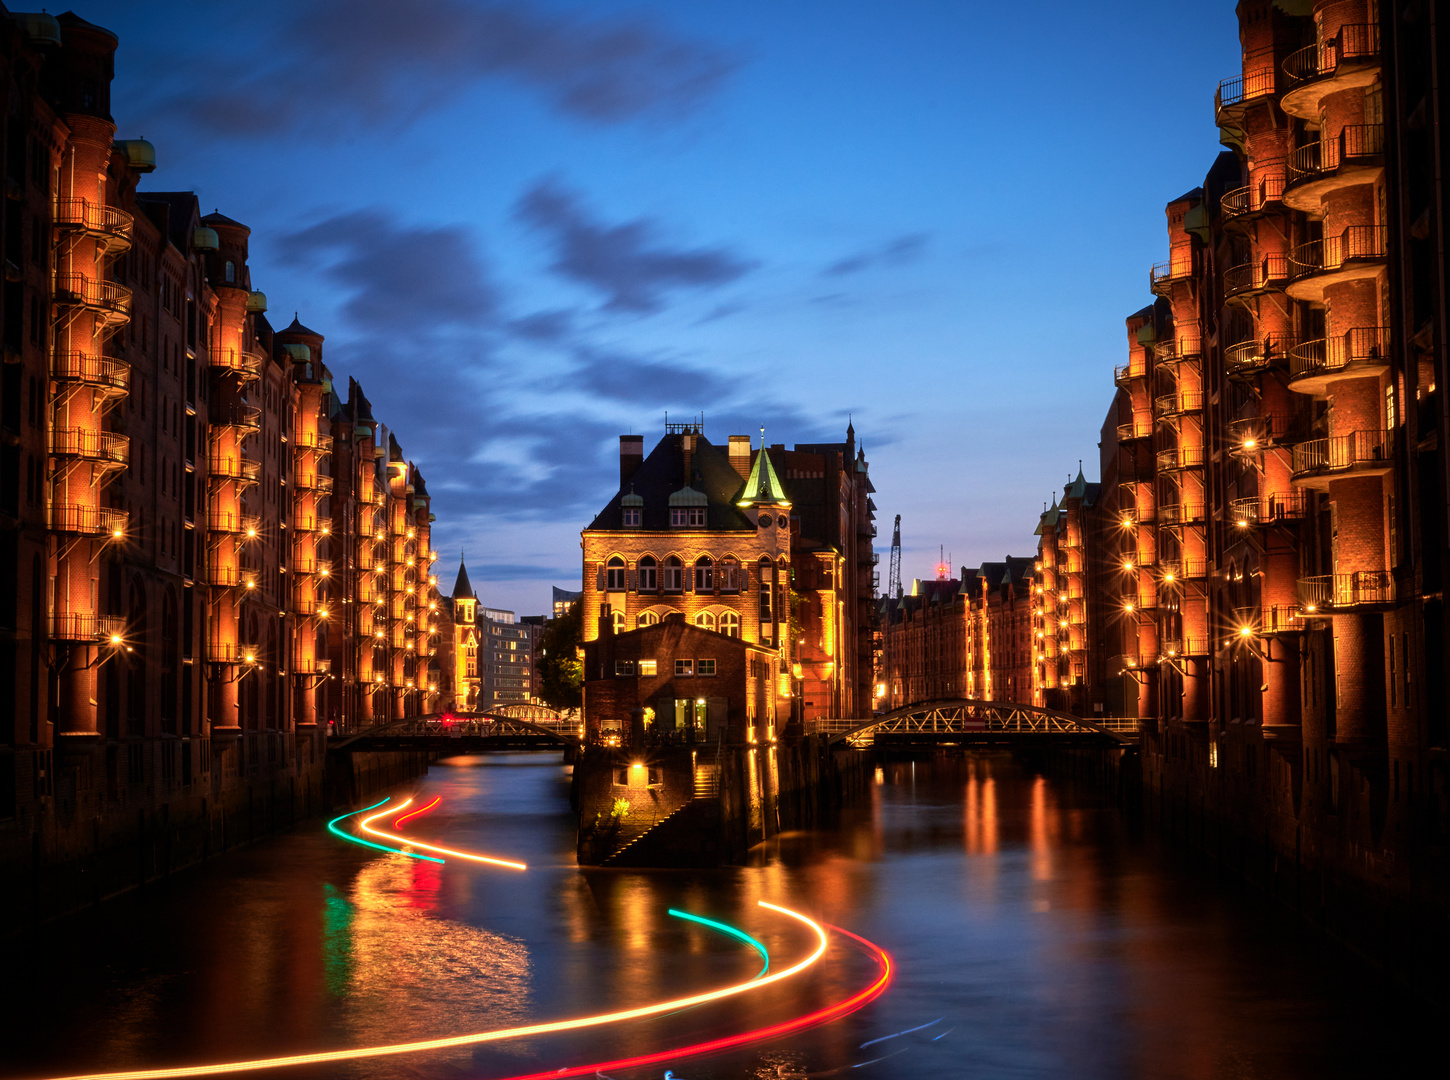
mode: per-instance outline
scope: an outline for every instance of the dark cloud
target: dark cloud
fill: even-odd
[[[579,350],[577,354],[580,364],[570,378],[569,384],[572,388],[585,390],[593,395],[642,405],[667,406],[673,405],[687,411],[698,410],[698,403],[716,400],[729,389],[723,380],[712,374],[672,363],[635,358],[614,352]]]
[[[574,322],[574,313],[567,310],[549,310],[514,319],[506,324],[505,329],[517,337],[536,342],[559,342],[568,338],[573,330]]]
[[[310,137],[330,138],[408,121],[457,99],[482,81],[505,78],[539,93],[561,112],[591,123],[613,124],[648,116],[675,116],[688,112],[714,93],[736,62],[708,44],[681,39],[643,16],[590,18],[543,10],[540,4],[506,0],[300,0],[256,53],[221,61],[227,42],[219,43],[205,64],[188,67],[162,107],[182,111],[205,130],[232,135],[253,136],[305,128]]]
[[[378,208],[342,214],[281,238],[278,247],[280,257],[291,264],[308,267],[348,297],[341,308],[359,329],[394,333],[397,345],[406,345],[408,337],[453,328],[482,328],[497,317],[498,298],[477,252],[478,242],[460,226],[426,227],[404,224]]]
[[[822,273],[826,276],[847,276],[877,266],[897,266],[913,261],[922,255],[930,235],[923,233],[914,233],[900,236],[874,248],[848,256],[826,268]]]
[[[534,185],[516,206],[516,217],[548,236],[557,254],[551,269],[562,276],[603,292],[607,309],[644,313],[656,311],[663,305],[663,294],[675,289],[716,287],[735,281],[755,265],[719,248],[673,249],[659,245],[657,224],[641,219],[610,227],[592,219],[574,194],[550,179]]]

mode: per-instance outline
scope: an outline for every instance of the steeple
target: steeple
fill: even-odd
[[[750,473],[737,505],[743,508],[765,503],[787,507],[791,505],[775,472],[765,445],[764,427],[761,427],[761,447],[752,465]]]
[[[450,596],[455,600],[460,598],[477,599],[476,594],[471,585],[466,567],[461,554],[460,567],[455,585]]]

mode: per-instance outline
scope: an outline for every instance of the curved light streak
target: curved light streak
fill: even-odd
[[[362,810],[342,815],[329,822],[327,828],[335,835],[349,842],[386,852],[400,854],[411,858],[440,863],[444,863],[443,859],[425,855],[416,854],[364,840],[338,829],[337,824],[347,818],[356,816],[377,808],[390,801],[391,796],[375,804]]]
[[[671,908],[666,910],[669,915],[701,924],[741,940],[759,952],[765,962],[757,978],[768,973],[770,963],[768,951],[763,944],[743,931],[728,924],[680,910]]]
[[[827,950],[828,940],[822,925],[804,914],[760,900],[759,906],[784,914],[802,923],[816,935],[817,946],[802,960],[772,975],[752,979],[715,990],[635,1008],[559,1021],[508,1028],[429,1040],[205,1065],[73,1075],[56,1080],[167,1080],[178,1077],[216,1075],[300,1065],[308,1065],[458,1047],[515,1038],[567,1031],[641,1018],[726,998],[765,987],[795,975],[815,964]],[[541,1075],[574,1075],[562,1073]]]
[[[877,978],[857,993],[814,1012],[774,1025],[735,1035],[633,1057],[508,1077],[503,1080],[546,1080],[599,1073],[606,1069],[623,1069],[664,1062],[718,1051],[779,1036],[832,1021],[855,1011],[879,997],[886,989],[895,973],[890,955],[870,941],[842,928],[826,924],[826,928],[854,940],[872,956],[878,967]],[[762,901],[761,906],[774,907]]]
[[[523,871],[527,869],[527,865],[521,862],[512,861],[465,852],[429,844],[406,837],[397,835],[372,827],[372,822],[412,803],[411,797],[398,807],[372,815],[361,820],[359,824],[363,831],[375,836],[413,847],[471,861]]]
[[[436,806],[441,800],[441,796],[435,796],[432,802],[422,807],[404,815],[396,819],[393,823],[393,828],[399,828],[403,822],[417,816],[422,814]]]

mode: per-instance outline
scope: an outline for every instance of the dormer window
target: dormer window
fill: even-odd
[[[671,527],[704,527],[706,523],[706,513],[704,507],[673,507],[671,511]]]
[[[642,518],[643,498],[631,491],[623,496],[621,500],[621,510],[622,528],[637,528],[641,526]]]
[[[641,523],[641,510],[637,507],[625,507],[622,512],[622,526],[628,528],[639,527]]]

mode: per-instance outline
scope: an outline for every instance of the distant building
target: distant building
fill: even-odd
[[[513,611],[484,608],[478,614],[477,627],[479,674],[480,687],[477,708],[484,710],[496,705],[533,701],[537,678],[534,668],[534,650],[539,630],[539,625],[518,620]]]
[[[553,618],[558,618],[565,614],[576,605],[583,595],[581,591],[572,591],[561,589],[556,586],[552,588],[552,602]]]

